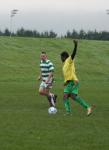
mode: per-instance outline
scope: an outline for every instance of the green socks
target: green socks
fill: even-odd
[[[67,100],[64,100],[64,104],[66,111],[67,112],[71,112],[70,102],[69,99],[65,99]]]
[[[87,109],[88,108],[91,106],[85,102],[85,100],[78,96],[77,95],[74,99],[75,101],[79,103],[82,107]],[[70,102],[68,98],[64,100],[64,104],[66,111],[66,112],[70,113],[71,111]]]
[[[78,96],[77,96],[73,99],[80,104],[82,106],[87,109],[88,108],[91,106],[85,102],[85,100]]]

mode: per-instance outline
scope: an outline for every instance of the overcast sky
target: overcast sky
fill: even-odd
[[[52,30],[60,34],[65,34],[68,30],[72,31],[74,29],[78,30],[83,29],[86,31],[89,30],[95,30],[100,31],[105,30],[109,31],[109,15],[106,14],[106,10],[109,9],[109,0],[0,0],[0,30],[4,30],[6,27],[10,28],[10,14],[11,10],[15,9],[19,10],[17,14],[13,17],[12,26],[13,24],[13,31],[14,31],[19,28],[23,27],[26,29],[36,30],[40,32],[48,30]]]

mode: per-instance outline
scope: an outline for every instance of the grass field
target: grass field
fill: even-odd
[[[79,94],[91,104],[97,105],[92,115],[88,117],[86,115],[86,111],[79,105],[71,100],[72,108],[72,116],[64,116],[65,112],[62,99],[63,93],[63,87],[62,64],[60,60],[60,54],[63,50],[67,50],[71,54],[73,45],[72,40],[68,39],[52,39],[18,38],[0,37],[0,150],[88,150],[109,150],[109,41],[90,41],[80,40],[77,54],[75,64],[76,62],[76,68],[77,74],[81,84]],[[40,50],[45,47],[49,57],[55,65],[55,82],[53,90],[56,93],[58,93],[58,100],[57,105],[58,113],[55,115],[48,115],[47,111],[48,107],[48,103],[46,98],[39,96],[38,92],[39,82],[36,80],[39,74]]]

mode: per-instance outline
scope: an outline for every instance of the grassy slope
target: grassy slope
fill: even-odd
[[[0,37],[0,121],[1,119],[0,128],[0,149],[3,150],[52,150],[60,149],[61,150],[83,150],[87,149],[92,150],[108,150],[109,146],[108,138],[109,136],[108,129],[109,131],[109,100],[108,102],[109,96],[109,51],[109,42],[105,41],[79,41],[79,45],[76,60],[76,68],[78,76],[80,80],[81,85],[80,89],[80,93],[89,103],[97,105],[93,115],[89,117],[85,116],[86,111],[77,104],[72,101],[73,116],[63,117],[64,109],[62,101],[63,89],[63,80],[61,70],[62,68],[59,54],[64,50],[68,50],[70,54],[71,53],[73,45],[71,40],[67,39],[45,39],[23,38],[16,38]],[[45,98],[40,97],[38,93],[38,88],[39,84],[36,80],[39,73],[39,62],[40,50],[45,47],[49,57],[55,65],[56,70],[55,73],[55,78],[56,82],[54,86],[54,92],[58,93],[58,104],[57,102],[58,113],[53,116],[49,116],[47,112],[48,104]]]

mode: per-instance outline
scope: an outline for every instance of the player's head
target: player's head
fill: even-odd
[[[41,60],[44,61],[47,59],[47,55],[46,52],[42,51],[40,57]]]
[[[61,59],[63,63],[69,56],[68,52],[65,51],[60,54],[61,55]]]

